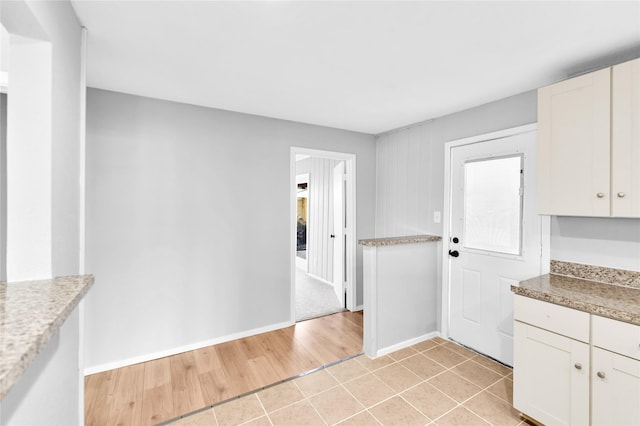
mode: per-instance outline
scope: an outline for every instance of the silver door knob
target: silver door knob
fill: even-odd
[[[577,370],[581,370],[582,369],[582,365],[581,363],[576,363],[574,366]]]
[[[618,198],[623,198],[625,197],[625,193],[623,192],[618,192],[617,195]]]
[[[604,198],[605,194],[600,192],[596,194],[598,198]]]
[[[597,376],[602,379],[606,378],[605,377],[605,373],[601,371],[599,372],[597,372]]]

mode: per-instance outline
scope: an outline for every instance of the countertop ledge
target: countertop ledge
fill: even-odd
[[[383,246],[406,244],[423,243],[427,242],[440,241],[441,237],[440,236],[426,235],[416,235],[412,236],[408,236],[394,237],[382,238],[364,239],[357,241],[360,245],[372,247]]]
[[[14,282],[0,282],[0,400],[5,396],[52,337],[58,330],[95,281],[93,275],[61,276],[45,280]]]
[[[601,316],[634,324],[640,325],[640,289],[631,287],[605,283],[561,275],[547,274],[538,277],[523,281],[518,284],[511,286],[511,290],[516,294],[544,301]]]

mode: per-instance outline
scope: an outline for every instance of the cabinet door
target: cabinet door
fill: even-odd
[[[640,58],[612,67],[612,149],[611,198],[612,216],[621,217],[640,217]]]
[[[592,424],[609,426],[624,425],[640,425],[640,361],[625,357],[618,354],[594,347],[592,357],[593,372],[592,393]]]
[[[589,348],[587,344],[516,321],[514,331],[514,407],[523,413],[544,424],[563,425],[589,425]]]
[[[607,68],[545,87],[538,90],[538,175],[539,213],[572,216],[610,216],[610,90],[611,70]]]

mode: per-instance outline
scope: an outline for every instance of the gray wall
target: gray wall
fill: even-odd
[[[87,204],[86,271],[96,274],[96,283],[86,300],[86,366],[93,370],[168,352],[184,347],[287,322],[290,314],[290,229],[290,146],[355,153],[357,166],[357,238],[371,237],[374,232],[375,141],[374,136],[139,97],[94,89],[89,89],[87,109]],[[358,260],[358,304],[362,303],[361,251],[359,247]]]
[[[433,222],[433,211],[443,211],[444,199],[444,142],[537,122],[537,91],[530,91],[521,94],[457,113],[382,134],[377,137],[377,181],[376,236],[381,237],[424,233],[442,236],[442,225]],[[551,259],[640,271],[640,219],[610,219],[567,217],[553,217],[551,224]]]

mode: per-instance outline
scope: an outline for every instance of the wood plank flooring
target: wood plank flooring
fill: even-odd
[[[363,312],[343,312],[302,322],[290,327],[139,364],[92,375],[85,377],[85,424],[90,425],[147,425],[156,424],[277,382],[362,352]]]

